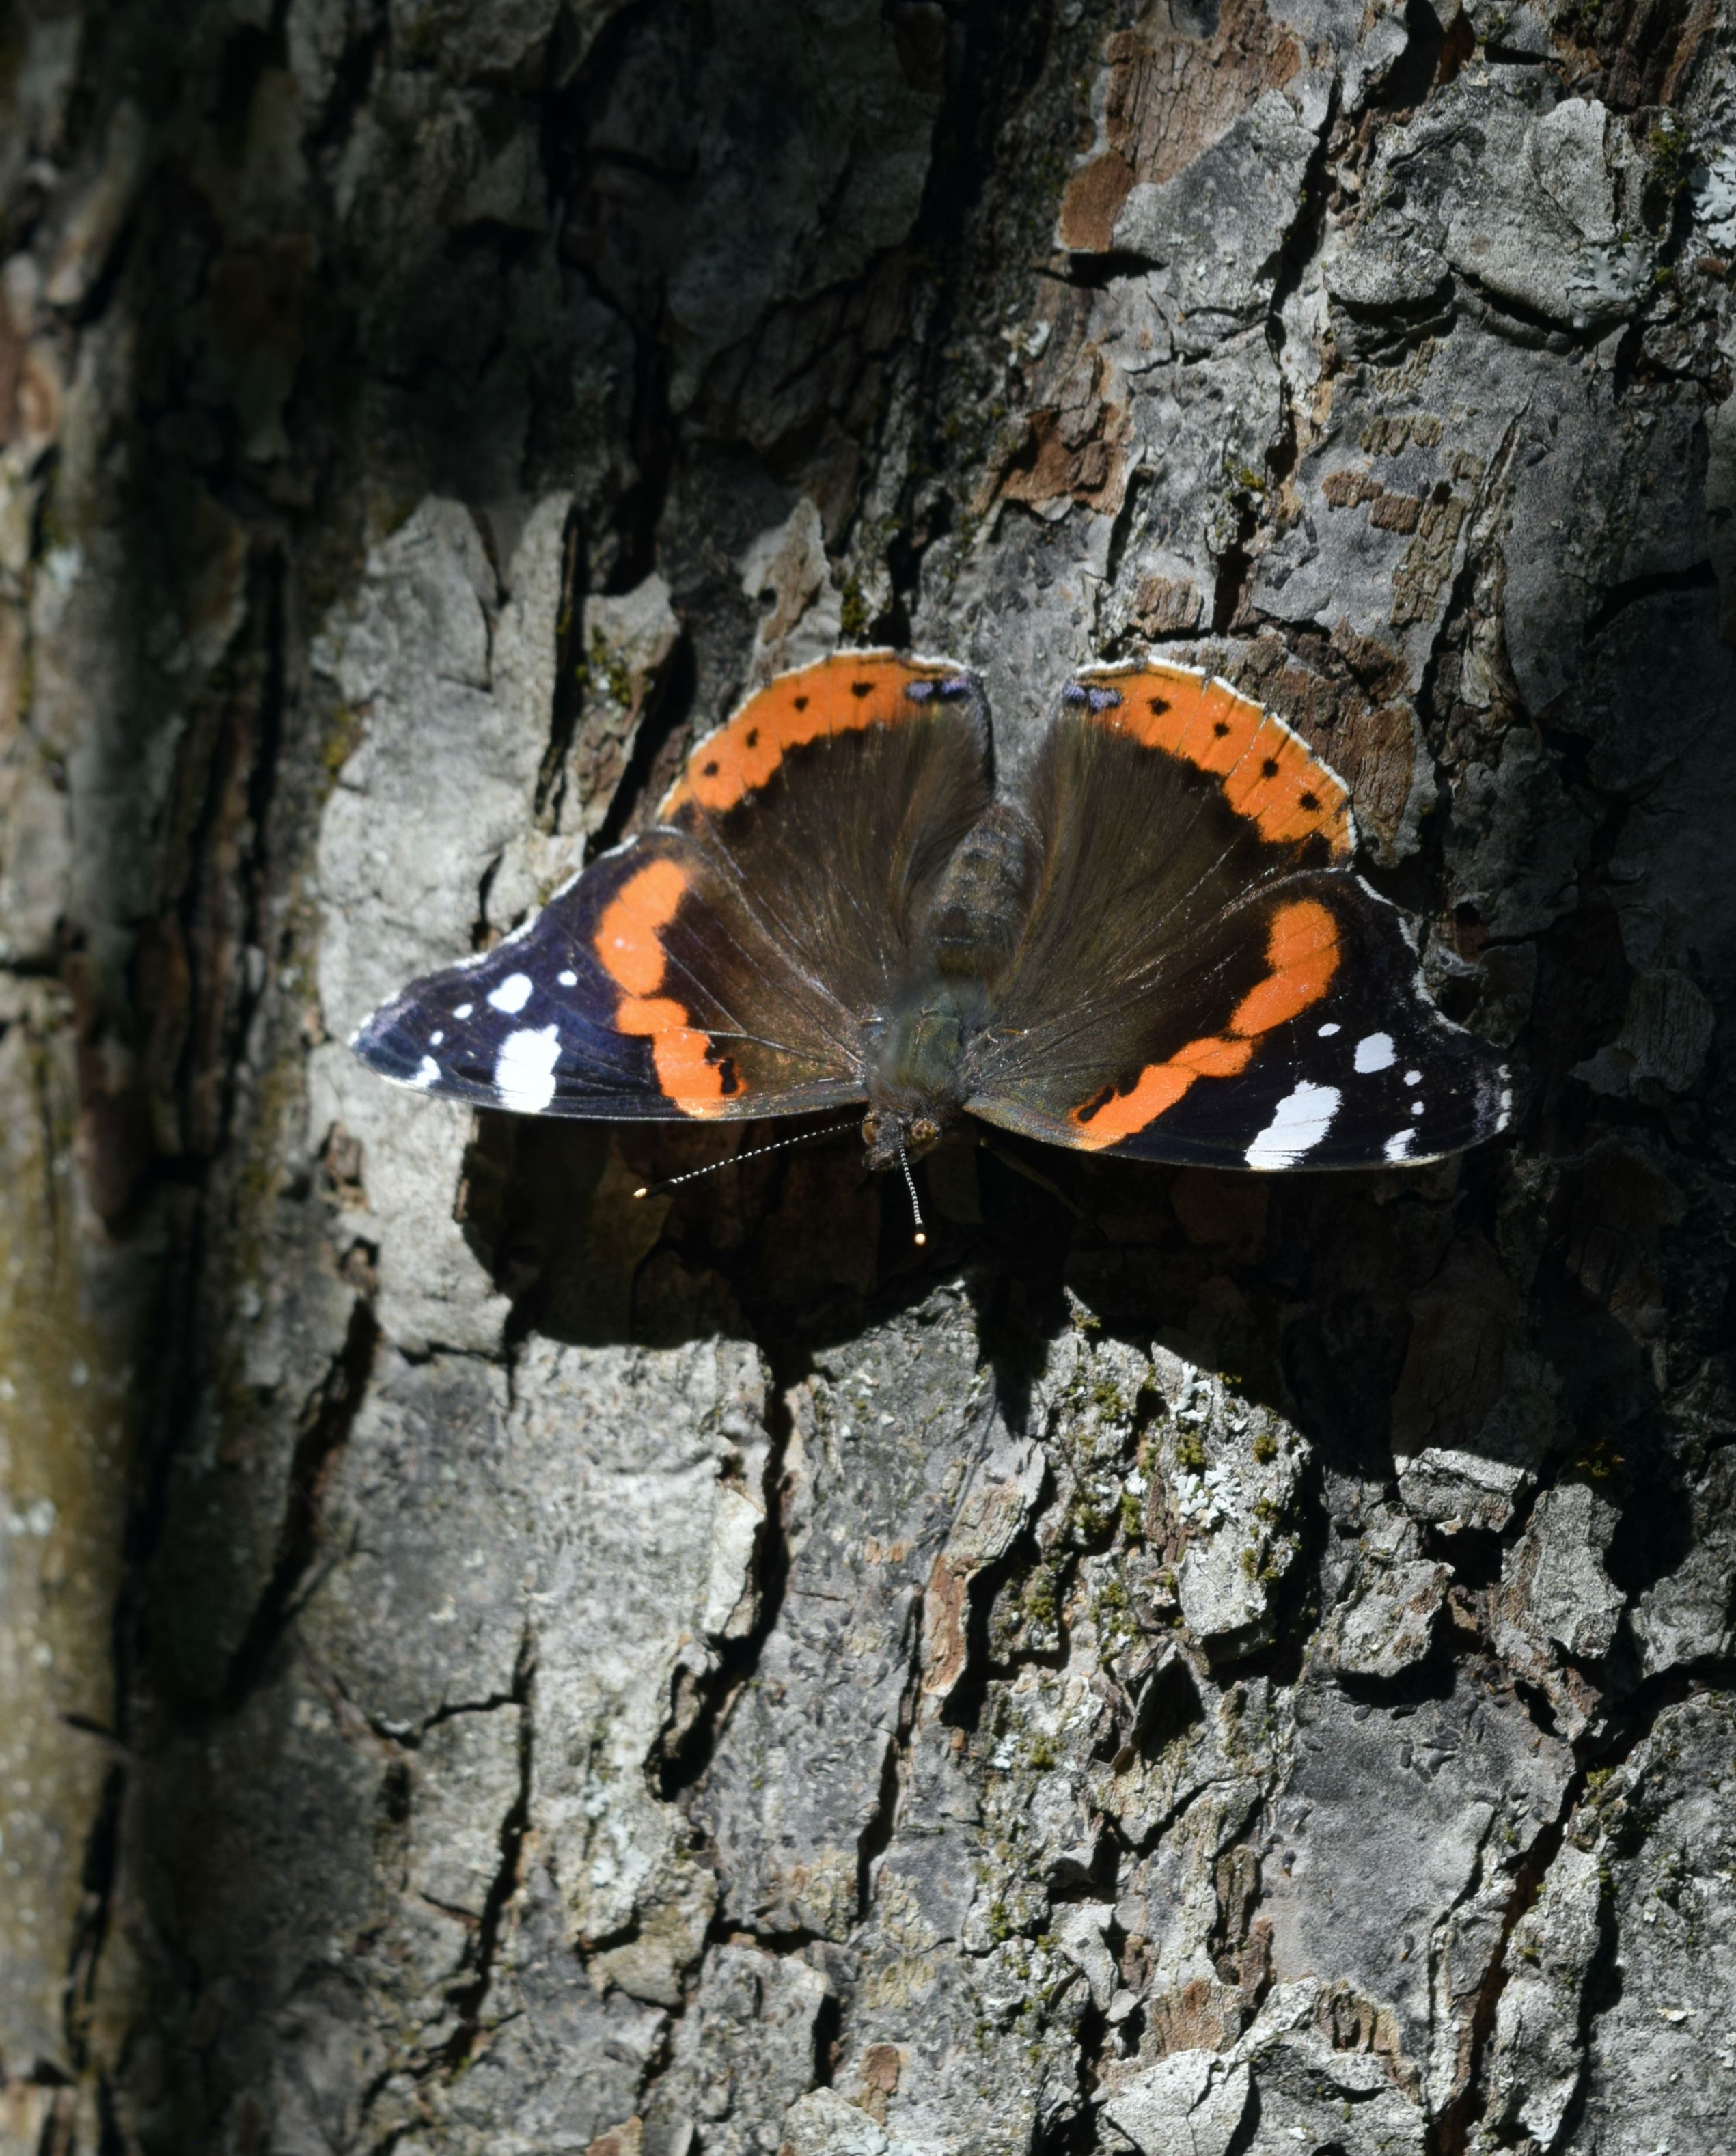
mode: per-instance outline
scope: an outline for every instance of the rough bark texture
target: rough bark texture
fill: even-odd
[[[1736,1466],[1728,1352],[1736,947],[1736,37],[1716,0],[966,0],[12,1],[0,74],[0,2150],[628,2156],[1273,2156],[1728,2151],[1736,2107]],[[475,1121],[376,1084],[341,1043],[381,993],[508,928],[573,865],[644,816],[686,742],[758,679],[845,640],[907,643],[981,668],[1011,768],[1070,665],[1161,643],[1281,708],[1355,785],[1370,876],[1416,913],[1441,998],[1512,1054],[1514,1138],[1426,1173],[1260,1180],[1046,1161],[1066,1204],[964,1147],[934,1158],[928,1251],[843,1144],[757,1162],[635,1207],[634,1183],[719,1156],[721,1139]]]

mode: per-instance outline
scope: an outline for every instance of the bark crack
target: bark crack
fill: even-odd
[[[528,1623],[522,1635],[509,1703],[519,1707],[518,1756],[519,1779],[516,1794],[499,1828],[500,1862],[484,1900],[470,1953],[473,1970],[469,1981],[455,1987],[450,1995],[460,2024],[428,2063],[451,2076],[459,2071],[472,2055],[483,2031],[482,2014],[494,1980],[497,1956],[511,1902],[520,1881],[523,1848],[530,1821],[535,1742],[534,1691],[536,1661],[534,1634]]]
[[[787,1462],[792,1426],[788,1388],[774,1376],[768,1391],[766,1419],[768,1440],[761,1487],[762,1521],[749,1560],[758,1576],[758,1604],[752,1625],[737,1640],[724,1640],[717,1647],[710,1667],[695,1682],[693,1697],[684,1712],[673,1702],[663,1735],[650,1764],[655,1793],[665,1802],[678,1803],[697,1788],[715,1755],[732,1707],[756,1670],[781,1612],[792,1562],[784,1510],[788,1496]]]
[[[286,1497],[271,1577],[230,1660],[222,1694],[223,1711],[233,1713],[265,1676],[279,1640],[300,1604],[301,1587],[321,1543],[322,1495],[336,1458],[347,1443],[362,1402],[379,1337],[378,1323],[367,1299],[357,1296],[352,1306],[346,1340],[306,1413],[287,1478]]]
[[[1515,1872],[1513,1887],[1502,1909],[1497,1948],[1492,1955],[1473,2002],[1464,2080],[1458,2095],[1429,2125],[1428,2156],[1465,2156],[1486,2116],[1490,2093],[1484,2085],[1486,2056],[1502,1995],[1511,1977],[1508,1949],[1514,1929],[1537,1900],[1595,1775],[1600,1779],[1622,1765],[1652,1731],[1662,1712],[1703,1691],[1736,1691],[1736,1662],[1710,1659],[1666,1671],[1625,1701],[1622,1727],[1602,1739],[1588,1736],[1576,1748],[1577,1761],[1554,1816],[1544,1824]],[[1589,2036],[1599,1971],[1615,1952],[1615,1918],[1605,1909],[1600,1948],[1582,1984],[1580,1999],[1582,2035]],[[1584,2103],[1584,2076],[1558,2134],[1557,2145],[1571,2145],[1573,2121]]]

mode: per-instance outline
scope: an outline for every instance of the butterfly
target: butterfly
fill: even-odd
[[[999,799],[982,683],[949,663],[853,649],[773,680],[694,748],[649,829],[594,860],[496,948],[415,981],[364,1021],[352,1045],[372,1070],[425,1093],[530,1115],[679,1122],[742,1121],[860,1105],[869,1164],[905,1167],[966,1116],[1087,1154],[1265,1171],[1425,1163],[1500,1132],[1510,1113],[1507,1076],[1488,1047],[1447,1021],[1428,998],[1401,916],[1353,872],[1355,829],[1347,788],[1279,716],[1194,669],[1152,662],[1095,668],[1068,682],[1023,787]]]

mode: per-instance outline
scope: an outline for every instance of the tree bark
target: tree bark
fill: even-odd
[[[1736,1984],[1731,1294],[1736,734],[1736,37],[1713,1],[1152,0],[14,0],[0,43],[0,2151],[650,2156],[1317,2156],[1728,2150]],[[1513,1061],[1514,1133],[1462,1161],[1411,1173],[1261,1179],[1050,1159],[1051,1191],[965,1145],[933,1157],[928,1249],[845,1142],[758,1159],[636,1206],[633,1187],[728,1152],[716,1132],[588,1129],[466,1115],[379,1086],[342,1045],[375,1000],[509,928],[589,854],[644,822],[684,747],[754,683],[843,641],[950,654],[987,676],[1003,770],[1016,772],[1070,668],[1149,647],[1222,674],[1286,714],[1353,786],[1369,877],[1413,912],[1438,997]]]

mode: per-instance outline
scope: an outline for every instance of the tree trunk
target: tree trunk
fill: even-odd
[[[1731,1236],[1736,781],[1736,37],[1714,0],[13,0],[0,42],[0,2151],[588,2156],[1309,2156],[1728,2150],[1736,1965]],[[759,1159],[635,1206],[633,1187],[728,1152],[721,1136],[473,1117],[380,1086],[342,1044],[379,997],[508,929],[578,863],[645,820],[685,745],[759,680],[844,641],[948,654],[987,676],[1003,770],[1016,770],[1070,668],[1150,647],[1220,673],[1288,716],[1353,786],[1369,878],[1413,912],[1440,999],[1512,1060],[1516,1130],[1461,1162],[1390,1174],[1239,1178],[1047,1158],[1054,1190],[964,1145],[933,1157],[928,1248],[846,1142]]]

